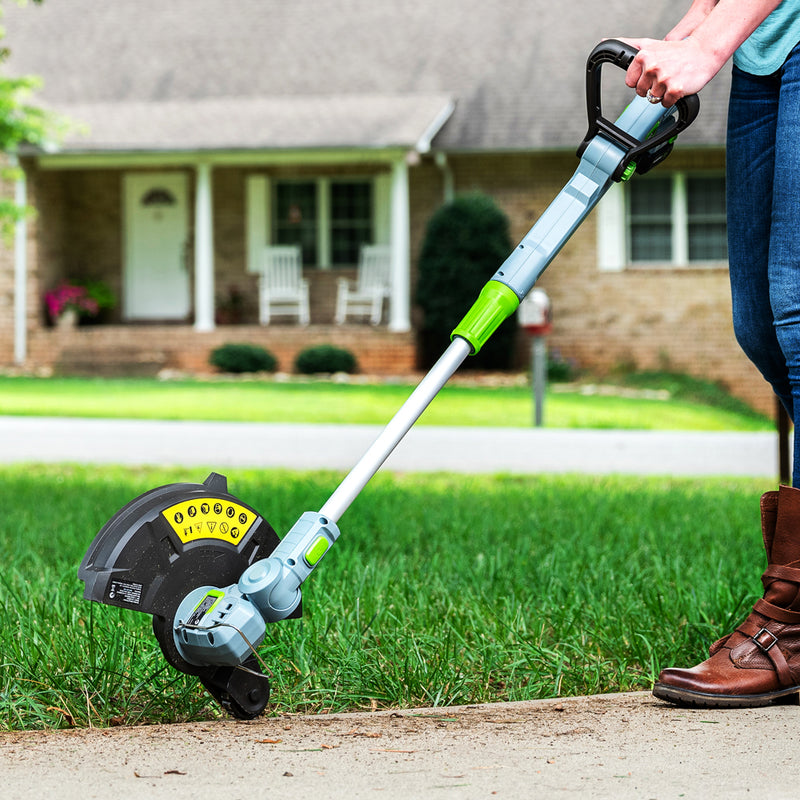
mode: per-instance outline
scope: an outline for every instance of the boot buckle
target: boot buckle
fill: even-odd
[[[755,644],[765,653],[769,652],[769,650],[777,644],[778,638],[770,631],[763,627],[755,634],[751,637]]]

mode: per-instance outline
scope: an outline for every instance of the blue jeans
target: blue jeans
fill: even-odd
[[[800,431],[800,50],[800,45],[794,49],[781,69],[770,76],[754,76],[734,68],[729,106],[727,153],[727,203],[729,258],[735,335],[742,349],[771,385],[792,418],[796,431]],[[800,438],[795,436],[793,486],[800,487]]]

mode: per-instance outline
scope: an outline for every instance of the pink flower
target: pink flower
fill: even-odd
[[[95,316],[99,310],[97,302],[89,296],[86,287],[73,285],[66,283],[45,294],[45,302],[48,313],[52,320],[56,320],[68,309],[75,309],[79,316]]]

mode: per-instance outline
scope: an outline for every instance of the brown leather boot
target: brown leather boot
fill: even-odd
[[[710,658],[691,669],[668,668],[662,671],[653,689],[655,697],[681,705],[709,708],[730,708],[753,707],[796,700],[800,690],[800,489],[781,486],[778,492],[767,492],[761,499],[762,528],[768,564],[762,577],[764,598],[757,601],[751,614],[733,633],[712,645]]]

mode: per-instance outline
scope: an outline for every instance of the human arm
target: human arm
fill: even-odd
[[[736,50],[783,0],[694,0],[689,10],[664,40],[644,39],[621,39],[639,50],[627,71],[626,83],[644,97],[650,91],[652,96],[662,98],[663,106],[670,107],[682,96],[698,92],[715,76]]]
[[[720,0],[693,0],[689,9],[683,17],[675,26],[664,38],[667,41],[679,41],[684,39],[691,35],[701,24],[718,3]]]

